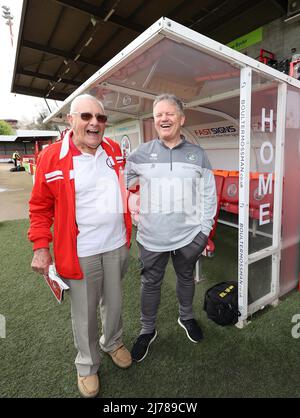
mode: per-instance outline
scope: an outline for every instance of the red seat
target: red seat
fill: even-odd
[[[269,207],[270,216],[271,218],[273,213],[274,195],[274,179],[272,179],[272,193],[268,192],[265,194],[259,194],[259,176],[252,177],[254,178],[250,178],[250,185],[249,190],[250,188],[249,205],[249,215],[251,218],[258,219],[260,218],[260,206],[268,203]],[[264,174],[265,182],[268,175]],[[268,190],[269,192],[269,187]],[[262,192],[263,193],[263,189]]]
[[[238,209],[239,189],[239,179],[238,175],[234,174],[236,175],[231,175],[227,177],[224,179],[224,183],[222,191],[221,204],[221,208],[226,211],[229,212],[236,214],[238,213]]]
[[[227,177],[229,175],[229,171],[228,170],[214,169],[213,172],[216,177],[216,175],[218,176]]]

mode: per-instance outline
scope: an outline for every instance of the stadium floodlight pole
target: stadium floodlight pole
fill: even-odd
[[[12,30],[13,20],[13,16],[11,15],[10,8],[8,6],[2,5],[3,13],[2,17],[6,20],[6,24],[8,25],[10,29],[10,32],[11,44],[13,48],[13,34]]]

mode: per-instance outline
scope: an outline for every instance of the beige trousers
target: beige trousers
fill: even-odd
[[[75,346],[78,351],[75,363],[78,372],[80,376],[84,376],[96,374],[100,364],[100,360],[99,343],[102,350],[106,352],[114,350],[122,344],[122,290],[121,281],[126,272],[128,257],[128,249],[125,245],[115,250],[87,257],[80,257],[79,260],[84,276],[83,280],[65,280],[70,288],[72,326]],[[102,334],[99,342],[98,323],[97,318],[98,306],[100,306],[100,314],[102,326]]]

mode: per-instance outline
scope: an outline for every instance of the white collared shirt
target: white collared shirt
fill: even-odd
[[[82,153],[73,157],[75,185],[76,213],[76,219],[80,233],[77,237],[77,251],[79,257],[85,257],[113,250],[118,248],[125,244],[126,240],[126,232],[124,223],[122,199],[117,175],[113,167],[113,161],[107,155],[103,148],[99,145],[95,155]]]

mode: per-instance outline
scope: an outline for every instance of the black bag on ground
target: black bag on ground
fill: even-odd
[[[207,313],[208,318],[212,320],[216,323],[223,326],[226,325],[232,325],[236,323],[240,314],[238,310],[238,287],[237,282],[232,281],[228,281],[219,283],[208,289],[205,294],[204,303],[204,309]]]

